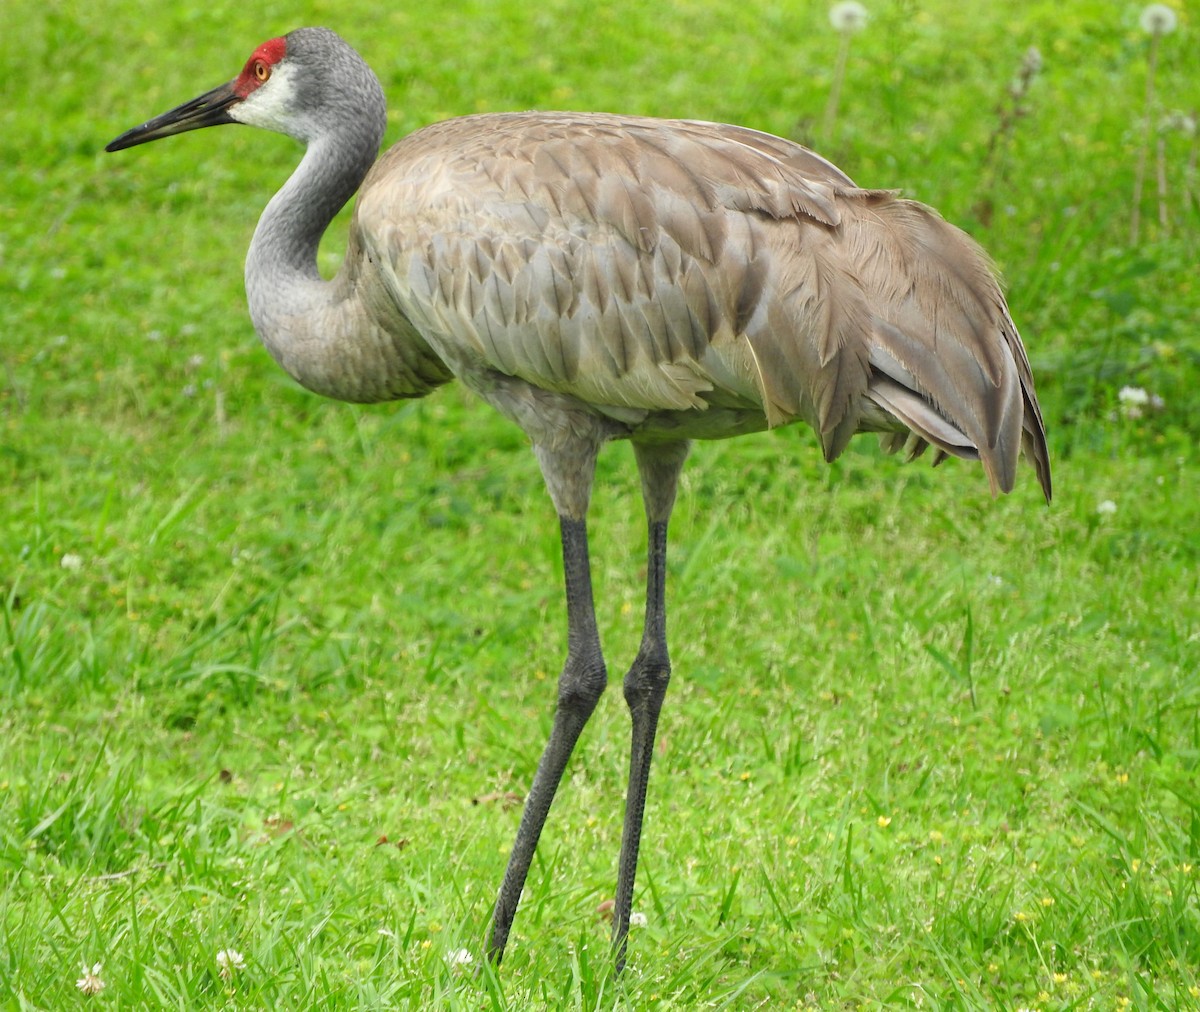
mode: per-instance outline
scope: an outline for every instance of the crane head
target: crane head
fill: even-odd
[[[183,132],[230,123],[247,123],[295,135],[292,118],[286,115],[292,90],[289,84],[288,40],[286,36],[268,40],[256,49],[236,78],[213,89],[120,135],[106,146],[106,151],[113,152]]]

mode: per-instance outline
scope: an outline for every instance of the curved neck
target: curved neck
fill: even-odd
[[[323,281],[317,268],[317,246],[333,217],[355,193],[374,161],[385,121],[381,107],[377,122],[348,123],[311,141],[298,168],[268,204],[257,225],[246,259],[245,280],[251,317],[258,334],[272,356],[299,384],[319,394],[344,401],[369,402],[421,396],[450,378],[449,372],[399,310],[382,316],[380,308],[388,300],[371,297],[378,278],[363,275],[368,269],[355,223],[345,262],[334,281]]]
[[[269,202],[259,220],[248,251],[245,270],[246,286],[252,321],[271,351],[281,315],[290,317],[327,307],[336,297],[336,284],[322,280],[316,263],[320,240],[333,218],[355,192],[375,158],[376,144],[359,143],[357,151],[344,146],[344,139],[331,134],[310,143],[298,168]]]

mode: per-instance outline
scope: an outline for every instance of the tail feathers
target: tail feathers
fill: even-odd
[[[1052,492],[1051,470],[1043,416],[1037,399],[1031,370],[1025,350],[1006,306],[1003,306],[1004,323],[1003,334],[1014,355],[1022,386],[1023,398],[1022,451],[1027,460],[1032,464],[1047,503],[1051,502]]]
[[[931,445],[936,449],[931,464],[936,467],[950,456],[982,462],[993,493],[1011,491],[1015,478],[1015,454],[1007,454],[1013,461],[1009,465],[990,448],[980,449],[974,441],[942,414],[922,395],[886,376],[876,373],[872,378],[866,396],[868,402],[904,428],[879,433],[881,447],[888,454],[904,451],[908,463],[922,456]],[[1026,398],[1022,422],[1020,453],[1033,467],[1047,502],[1051,501],[1052,487],[1048,452],[1039,414],[1035,414]],[[868,414],[877,420],[878,416],[872,411]]]
[[[1027,394],[1023,423],[1022,440],[1022,453],[1033,466],[1047,504],[1052,500],[1052,481],[1048,450],[1040,412],[1035,399],[1031,400]]]
[[[902,425],[917,438],[910,443],[906,434],[885,440],[885,448],[918,455],[927,444],[939,451],[935,463],[946,455],[981,460],[993,494],[1012,490],[1022,449],[1033,463],[1044,492],[1049,499],[1049,465],[1042,420],[1025,351],[987,257],[971,239],[925,206],[907,200],[876,200],[869,213],[845,214],[847,246],[875,312],[868,334],[871,375],[864,400],[872,417],[879,409],[891,417],[878,427],[886,431]]]
[[[868,398],[906,427],[908,432],[894,432],[885,434],[885,449],[894,452],[902,448],[906,449],[910,460],[920,455],[926,447],[932,445],[945,454],[976,461],[981,456],[973,441],[952,423],[942,416],[926,401],[912,391],[885,377],[876,376],[871,382],[867,394]]]

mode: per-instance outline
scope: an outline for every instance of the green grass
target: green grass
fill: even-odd
[[[871,3],[873,23],[852,42],[836,137],[817,137],[838,44],[822,5],[690,2],[187,5],[158,9],[14,1],[0,47],[0,1008],[235,1008],[1200,1008],[1200,537],[1200,339],[1200,216],[1182,192],[1193,139],[1167,133],[1170,229],[1159,227],[1151,174],[1137,249],[1127,238],[1148,49],[1132,3]],[[618,685],[639,633],[645,540],[631,451],[615,445],[602,457],[591,522],[599,619],[614,684],[585,734],[541,843],[502,972],[462,973],[446,956],[479,949],[520,811],[487,797],[526,789],[547,731],[565,639],[556,522],[521,434],[456,387],[417,403],[360,408],[323,402],[292,385],[257,344],[243,305],[240,262],[258,211],[298,157],[292,142],[246,130],[205,131],[114,157],[101,153],[111,136],[231,76],[258,41],[303,23],[330,23],[368,56],[394,105],[389,140],[438,117],[484,109],[569,107],[731,120],[816,141],[865,186],[900,186],[971,229],[998,260],[1030,350],[1050,433],[1057,498],[1045,509],[1028,470],[1013,495],[992,503],[977,467],[903,465],[863,439],[831,467],[799,428],[696,448],[673,523],[669,600],[675,669],[652,783],[629,971],[615,981],[598,906],[614,889],[629,727]],[[1163,111],[1200,106],[1195,10],[1161,46],[1158,86]],[[1005,90],[1030,44],[1046,62],[992,174],[983,163]],[[1159,394],[1163,406],[1129,419],[1117,399],[1126,384]],[[102,962],[106,990],[89,999],[74,988],[82,963]],[[343,216],[323,248],[323,267],[335,270],[346,233]],[[231,981],[218,974],[218,950],[245,955]]]

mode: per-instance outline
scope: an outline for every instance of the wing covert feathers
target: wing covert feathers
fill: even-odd
[[[645,425],[666,414],[681,431],[713,406],[760,414],[766,426],[804,420],[818,432],[826,458],[834,459],[857,431],[878,431],[887,450],[978,458],[994,492],[1011,490],[1021,449],[1032,461],[1047,499],[1051,484],[1044,428],[1025,351],[989,262],[974,242],[927,207],[885,191],[860,189],[835,166],[798,144],[742,127],[564,112],[469,117],[437,124],[402,140],[379,160],[365,184],[355,217],[403,314],[463,379],[493,372],[573,399],[592,411]]]

